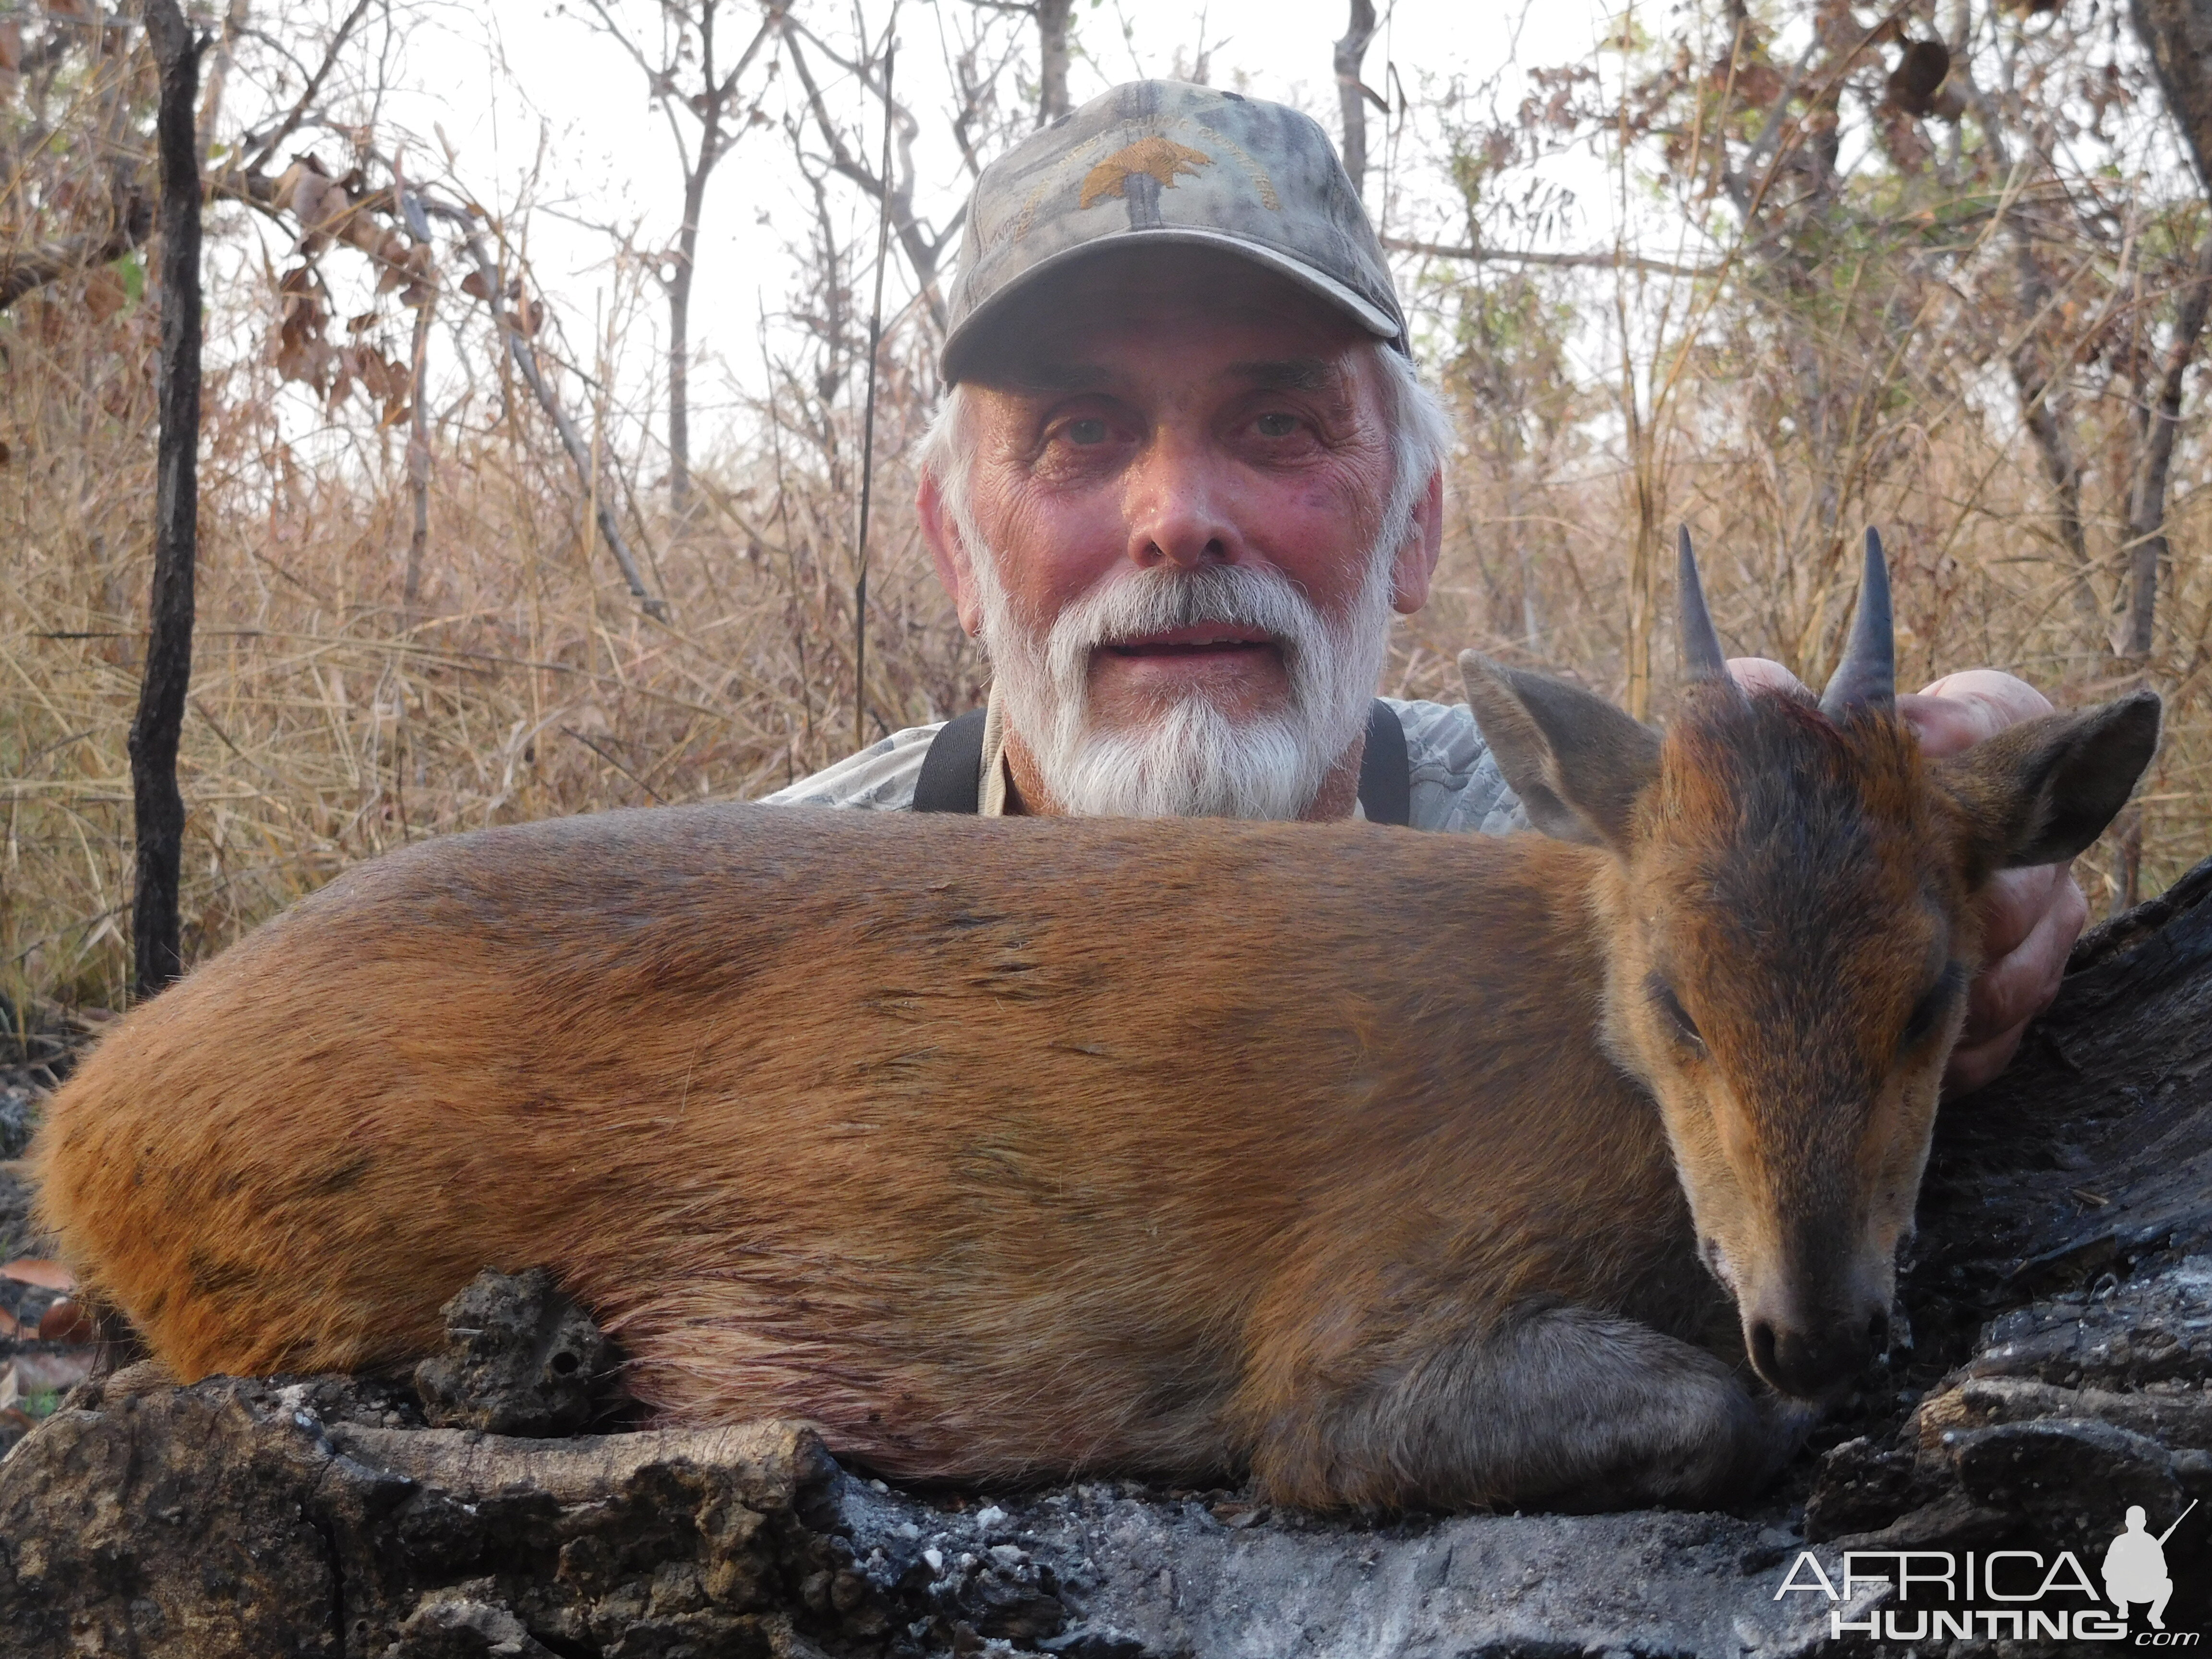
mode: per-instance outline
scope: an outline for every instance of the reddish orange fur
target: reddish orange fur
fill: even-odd
[[[134,1013],[57,1097],[38,1155],[46,1212],[70,1257],[182,1376],[395,1365],[435,1344],[439,1305],[481,1267],[549,1266],[625,1343],[637,1393],[678,1421],[790,1413],[819,1420],[836,1447],[891,1473],[981,1478],[1098,1467],[1200,1469],[1249,1455],[1257,1423],[1325,1378],[1344,1345],[1415,1341],[1428,1310],[1402,1292],[1445,1273],[1501,1306],[1534,1292],[1682,1323],[1700,1298],[1674,1176],[1649,1103],[1560,1018],[1589,1031],[1601,976],[1594,921],[1551,896],[1583,889],[1602,855],[1542,840],[1413,836],[1351,827],[980,823],[720,806],[610,816],[429,843],[349,875]]]

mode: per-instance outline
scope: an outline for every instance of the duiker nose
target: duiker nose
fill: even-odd
[[[1885,1311],[1863,1318],[1806,1327],[1778,1326],[1765,1319],[1753,1322],[1748,1334],[1750,1352],[1755,1369],[1766,1382],[1784,1394],[1802,1398],[1817,1398],[1832,1392],[1852,1380],[1886,1348],[1889,1321]]]

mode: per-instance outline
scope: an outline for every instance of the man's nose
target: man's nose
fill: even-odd
[[[1126,477],[1125,514],[1128,529],[1127,557],[1143,568],[1165,563],[1189,570],[1204,564],[1232,562],[1241,556],[1241,538],[1224,506],[1224,459],[1201,441],[1163,430],[1140,453]]]

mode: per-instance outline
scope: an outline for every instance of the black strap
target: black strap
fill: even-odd
[[[925,756],[911,807],[913,811],[975,814],[978,812],[986,714],[985,709],[976,709],[946,722],[935,735]]]
[[[979,708],[945,723],[925,754],[912,805],[912,811],[975,814],[978,812],[986,711]],[[1401,721],[1387,704],[1377,699],[1371,707],[1358,793],[1364,812],[1370,822],[1405,826],[1410,823],[1410,760]]]
[[[1378,698],[1370,709],[1358,785],[1358,798],[1366,818],[1370,822],[1403,826],[1410,825],[1410,758],[1402,723],[1393,709]]]

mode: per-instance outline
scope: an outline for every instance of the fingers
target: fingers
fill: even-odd
[[[2014,676],[1990,669],[1972,669],[1944,676],[1917,693],[1898,697],[1898,710],[1917,730],[1923,751],[1932,757],[1956,753],[2018,722],[2051,712],[2052,705],[2039,690]],[[1805,690],[1802,683],[1780,662],[1756,656],[1729,659],[1728,666],[1732,678],[1748,690]]]
[[[1974,669],[1948,675],[1925,687],[1919,694],[1900,696],[1898,700],[1899,713],[1917,730],[1923,752],[1932,757],[1957,753],[2014,724],[2051,712],[2052,705],[2039,690],[2015,677],[1990,669]]]
[[[1731,677],[1747,690],[1773,690],[1802,691],[1806,689],[1792,672],[1778,661],[1758,657],[1729,658],[1727,666]]]
[[[2027,1024],[2056,998],[2069,955],[2087,918],[2087,899],[2064,866],[2009,872],[2000,877],[1984,901],[1990,934],[1989,963],[1969,990],[1966,1023],[1946,1072],[1946,1092],[1954,1096],[1977,1090],[2002,1070],[2018,1047]],[[1999,955],[1996,941],[2008,935],[2016,941]],[[2021,881],[2020,878],[2050,878],[2049,884]]]
[[[1963,1045],[1954,1049],[1946,1069],[1942,1092],[1948,1099],[1970,1094],[1994,1080],[2008,1066],[2019,1048],[2030,1021],[2023,1020],[2017,1026],[1972,1047]]]
[[[2087,902],[2066,865],[2000,872],[1982,896],[1984,967],[1969,990],[1966,1019],[1946,1072],[1946,1091],[1953,1096],[1970,1092],[1996,1078],[2015,1053],[2028,1024],[2056,998],[2069,954],[2087,919]],[[1923,753],[1933,757],[1959,753],[2010,726],[2051,712],[2052,705],[2039,690],[2014,676],[1986,668],[1945,675],[1918,693],[1898,698],[1899,713],[1915,728]]]
[[[1983,921],[1983,959],[1991,972],[2008,960],[2028,939],[2061,898],[2062,890],[2073,885],[2070,864],[2017,868],[1999,872],[1978,896]]]

